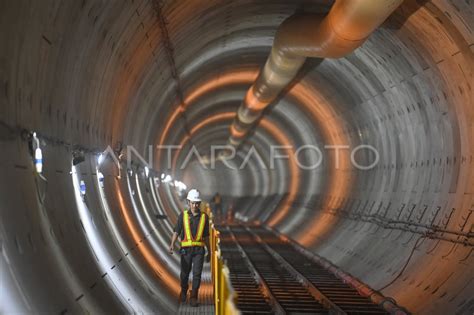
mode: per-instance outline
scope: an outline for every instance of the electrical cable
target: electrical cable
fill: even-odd
[[[411,252],[406,262],[403,267],[398,274],[394,279],[384,286],[378,289],[377,291],[381,291],[383,290],[394,283],[403,273],[408,265],[414,253],[414,252],[418,246],[419,241],[422,239],[426,238],[428,236],[423,235],[419,237],[411,251]]]

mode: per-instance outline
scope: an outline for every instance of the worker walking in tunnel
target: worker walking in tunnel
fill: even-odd
[[[199,191],[195,189],[191,189],[188,193],[187,198],[188,207],[179,216],[174,231],[168,253],[173,254],[174,245],[178,237],[180,238],[181,272],[180,271],[181,289],[179,301],[183,303],[186,302],[188,287],[189,275],[192,267],[193,273],[192,289],[190,297],[190,304],[195,307],[198,306],[197,298],[201,280],[201,276],[204,260],[209,263],[210,257],[209,234],[209,219],[207,215],[200,210],[201,200]],[[205,246],[207,249],[207,255],[205,255]]]

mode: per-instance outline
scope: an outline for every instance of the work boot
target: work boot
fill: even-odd
[[[187,291],[183,291],[183,289],[180,293],[179,300],[180,303],[185,303],[187,298]]]
[[[198,305],[197,292],[191,291],[190,301],[190,305],[193,307],[198,307],[199,303]]]

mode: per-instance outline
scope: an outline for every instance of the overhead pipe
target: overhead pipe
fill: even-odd
[[[262,115],[264,109],[277,98],[280,93],[296,76],[307,57],[330,58],[340,58],[350,53],[363,44],[370,34],[401,4],[403,0],[336,0],[329,13],[325,16],[318,14],[297,14],[290,17],[283,22],[277,30],[270,55],[256,80],[247,93],[230,128],[230,137],[227,144],[233,147],[238,147],[246,137],[249,131]]]

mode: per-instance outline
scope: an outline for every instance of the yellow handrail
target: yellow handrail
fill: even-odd
[[[237,308],[235,302],[237,295],[231,284],[228,267],[225,264],[221,256],[220,246],[219,231],[217,230],[212,222],[212,214],[211,217],[211,231],[210,236],[211,258],[211,265],[212,279],[214,291],[215,313],[217,315],[240,315],[240,311]]]

